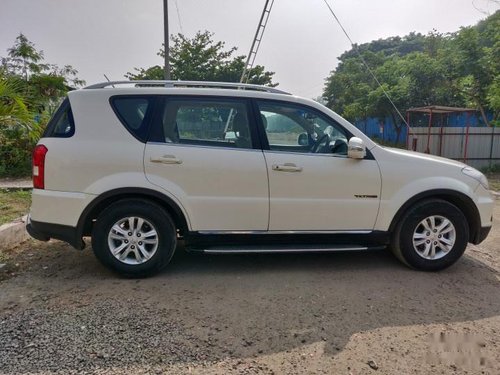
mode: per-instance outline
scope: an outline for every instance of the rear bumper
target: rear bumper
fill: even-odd
[[[51,239],[57,239],[68,243],[76,249],[80,250],[85,247],[85,243],[79,235],[78,236],[77,228],[64,225],[32,221],[30,216],[28,216],[26,227],[27,232],[34,238],[41,241],[47,241]]]

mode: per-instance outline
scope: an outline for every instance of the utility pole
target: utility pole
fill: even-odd
[[[168,18],[168,0],[163,0],[164,16],[164,45],[165,51],[164,49],[165,54],[164,65],[164,76],[165,80],[170,80],[171,78],[170,68],[169,55],[169,41]]]

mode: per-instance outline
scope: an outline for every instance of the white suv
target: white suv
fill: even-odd
[[[427,155],[379,146],[346,120],[322,105],[275,89],[262,86],[201,82],[129,81],[104,83],[71,92],[50,122],[33,155],[33,199],[27,231],[38,240],[61,239],[79,250],[84,248],[83,236],[92,236],[92,249],[103,264],[123,274],[144,275],[160,270],[170,261],[179,240],[183,240],[187,250],[211,253],[241,253],[391,249],[400,260],[411,267],[422,270],[440,270],[453,264],[463,253],[468,242],[476,244],[484,240],[492,225],[493,200],[485,175],[459,162]]]

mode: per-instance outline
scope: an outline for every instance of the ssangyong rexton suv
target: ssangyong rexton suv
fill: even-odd
[[[493,199],[484,175],[467,165],[438,157],[379,146],[343,118],[320,104],[268,87],[222,83],[194,82],[137,81],[105,83],[70,92],[48,125],[33,154],[33,200],[27,230],[35,238],[41,240],[60,239],[79,249],[85,248],[83,237],[90,236],[94,253],[103,264],[123,274],[141,276],[160,270],[168,264],[181,238],[187,250],[211,253],[239,253],[391,249],[402,262],[415,269],[433,271],[448,267],[460,258],[469,242],[477,244],[484,240],[492,225]]]

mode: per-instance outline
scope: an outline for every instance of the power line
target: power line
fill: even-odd
[[[490,6],[492,3],[498,5],[500,5],[500,1],[496,0],[486,0],[486,5],[485,3],[486,9],[487,10],[479,8],[479,6],[476,6],[475,1],[476,0],[472,0],[472,5],[476,10],[484,15],[489,16],[491,15]]]
[[[408,123],[397,107],[392,100],[387,92],[365,60],[362,55],[358,47],[352,40],[333,10],[327,0],[323,0],[332,15],[338,24],[349,41],[351,45],[351,47],[355,50],[359,57],[362,62],[365,66],[372,77],[381,89],[386,97],[394,108],[399,116],[411,132],[411,129]]]
[[[180,12],[177,0],[174,0],[175,8],[176,6],[176,11],[179,23],[179,27],[181,32],[181,34],[185,34],[184,33],[181,20]]]

